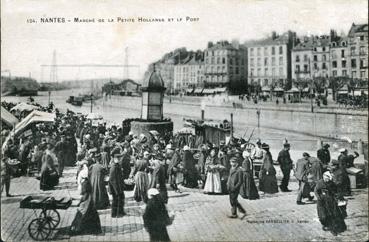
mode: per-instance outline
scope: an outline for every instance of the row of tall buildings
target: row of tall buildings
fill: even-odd
[[[173,91],[182,91],[192,87],[204,86],[209,87],[227,87],[234,90],[241,90],[246,91],[248,85],[255,85],[266,86],[275,85],[283,87],[287,82],[293,80],[297,81],[305,79],[340,77],[358,78],[368,80],[368,24],[353,24],[346,36],[338,36],[335,30],[331,30],[329,35],[297,37],[295,32],[289,31],[280,35],[273,31],[269,38],[245,42],[241,44],[237,41],[220,41],[215,43],[209,42],[207,48],[202,51],[188,51],[184,48],[177,49],[165,55],[158,61],[152,64],[149,68],[155,67],[161,74],[167,88]]]

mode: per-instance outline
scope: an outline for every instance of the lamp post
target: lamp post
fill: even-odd
[[[51,91],[49,89],[48,94],[48,105],[50,105],[50,101]]]
[[[311,84],[310,96],[311,104],[311,112],[313,113],[314,112],[313,99],[312,100],[313,94],[313,89]]]
[[[170,86],[169,97],[169,101],[171,104],[172,100],[171,96],[172,94],[172,81],[170,81]]]
[[[233,132],[234,134],[233,125],[233,113],[230,114],[231,122],[231,128],[230,126],[231,130],[231,138],[233,138]]]
[[[90,113],[92,113],[93,105],[93,95],[91,92],[90,97]]]
[[[201,104],[201,120],[204,120],[205,108],[206,105],[204,101],[202,101]]]

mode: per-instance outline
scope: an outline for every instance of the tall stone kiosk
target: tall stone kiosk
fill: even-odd
[[[168,133],[172,136],[173,128],[173,122],[169,119],[163,119],[163,112],[164,92],[166,89],[163,82],[162,78],[158,72],[157,73],[154,66],[152,73],[151,71],[145,78],[142,85],[141,119],[138,121],[131,121],[131,131],[136,134],[144,134],[148,137],[151,137],[149,131],[155,130],[160,133],[161,137]]]

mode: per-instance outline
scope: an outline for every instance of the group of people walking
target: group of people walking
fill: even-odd
[[[20,158],[18,150],[25,152],[23,147],[34,147],[21,156],[29,157],[25,163],[27,168],[34,165],[40,173],[40,190],[54,189],[63,173],[64,167],[77,165],[76,183],[81,197],[77,212],[71,226],[71,234],[92,233],[102,233],[98,210],[111,208],[111,217],[118,218],[125,216],[125,191],[133,188],[134,201],[147,206],[143,218],[152,240],[170,240],[165,227],[171,223],[165,206],[168,202],[167,183],[176,192],[181,193],[182,187],[193,188],[203,188],[204,194],[228,194],[231,208],[230,218],[238,218],[237,212],[242,214],[241,218],[246,217],[246,211],[238,201],[238,196],[249,200],[259,199],[261,194],[273,194],[279,191],[291,192],[288,186],[292,169],[299,184],[297,205],[305,204],[302,199],[314,200],[310,192],[314,192],[317,199],[318,215],[324,230],[329,230],[334,234],[344,231],[346,227],[344,221],[346,215],[344,196],[350,195],[350,184],[346,170],[347,167],[353,166],[353,161],[359,154],[348,155],[346,150],[342,150],[338,160],[331,160],[328,143],[318,150],[316,158],[305,152],[295,165],[289,153],[291,146],[286,140],[276,160],[284,176],[278,187],[277,174],[269,145],[257,140],[255,148],[244,140],[231,139],[229,143],[221,142],[218,147],[208,142],[200,145],[197,150],[185,142],[178,142],[172,137],[162,137],[158,134],[145,135],[129,132],[126,136],[118,126],[107,127],[106,123],[100,122],[95,126],[84,116],[78,116],[71,112],[65,114],[57,113],[55,122],[51,125],[38,125],[32,131],[34,135],[15,140],[9,140],[2,158],[6,169],[2,169],[2,178],[5,182],[7,196],[11,196],[9,192],[10,182],[10,169],[5,160]],[[77,150],[77,137],[81,145]],[[108,193],[112,198],[111,204]]]

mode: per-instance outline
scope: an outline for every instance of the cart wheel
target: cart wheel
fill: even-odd
[[[28,227],[28,232],[31,238],[38,241],[45,240],[48,238],[52,230],[52,226],[46,219],[42,218],[39,218],[32,220]]]
[[[55,228],[59,225],[60,219],[60,215],[57,210],[53,209],[54,210],[47,210],[45,213],[45,218],[46,218],[49,223],[50,221],[51,226],[54,228]]]

